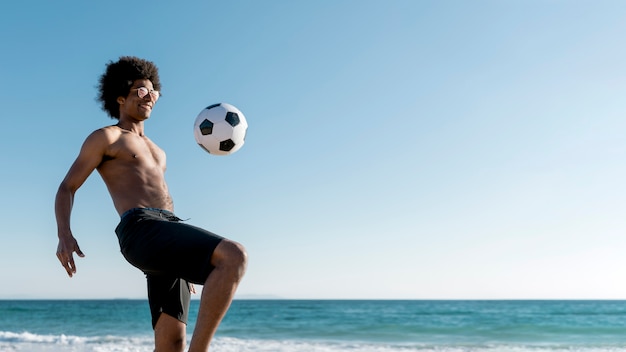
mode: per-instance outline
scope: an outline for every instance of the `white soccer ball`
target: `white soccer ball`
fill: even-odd
[[[196,142],[207,152],[214,155],[228,155],[233,153],[240,149],[244,143],[248,125],[245,117],[242,112],[232,105],[224,103],[220,103],[209,106],[201,111],[197,117],[194,124],[194,134]]]

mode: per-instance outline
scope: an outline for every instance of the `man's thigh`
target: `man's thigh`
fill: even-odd
[[[212,269],[211,258],[216,247],[224,238],[201,228],[180,222],[152,221],[145,224],[144,235],[141,240],[133,244],[132,249],[125,254],[127,260],[147,274],[168,275],[185,278],[187,281],[198,284],[203,284]]]

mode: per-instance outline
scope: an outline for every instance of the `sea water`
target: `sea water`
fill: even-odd
[[[346,351],[397,352],[417,351],[456,352],[464,351],[545,352],[626,352],[626,301],[434,301],[354,300],[236,300],[221,325],[212,346],[212,351],[230,352],[254,351],[291,352],[317,351],[324,352]],[[0,302],[0,351],[152,351],[154,343],[147,300],[5,300]],[[188,334],[190,337],[199,303],[192,301]]]

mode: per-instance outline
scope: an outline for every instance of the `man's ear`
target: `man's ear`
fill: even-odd
[[[125,101],[125,98],[121,96],[117,98],[117,100],[118,104],[123,105]]]

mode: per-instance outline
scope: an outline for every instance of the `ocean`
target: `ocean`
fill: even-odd
[[[235,300],[219,329],[210,350],[218,352],[270,351],[275,352],[335,351],[402,352],[414,351],[425,352],[500,352],[611,352],[626,351],[626,301],[530,301],[508,300],[495,301],[383,300]],[[101,352],[126,351],[153,351],[153,338],[147,301],[143,300],[0,300],[0,351],[97,351]],[[187,332],[190,337],[199,302],[192,300],[190,325]]]

